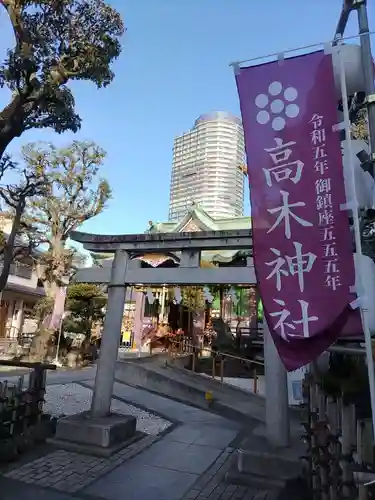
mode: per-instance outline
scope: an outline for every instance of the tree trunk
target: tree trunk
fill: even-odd
[[[87,328],[85,334],[86,338],[90,339],[91,338],[93,322],[94,309],[93,304],[93,300],[91,299],[89,300],[89,304],[88,311],[89,309]]]
[[[48,266],[39,266],[38,270],[39,278],[43,280],[43,285],[46,297],[55,300],[58,291],[61,285],[60,281],[64,274],[64,268],[61,262],[63,255],[63,247],[61,244],[61,238],[55,234],[52,238],[49,250],[53,257],[53,261],[58,264],[52,272],[45,271]],[[48,345],[51,337],[55,331],[51,327],[51,320],[49,324],[41,326],[34,338],[31,353],[36,361],[43,361],[47,354]]]
[[[1,141],[1,138],[0,140],[0,159],[2,158],[6,150],[8,144],[5,142]]]
[[[43,326],[42,324],[33,338],[29,356],[31,362],[43,362],[45,359],[48,351],[48,347],[51,336],[53,332],[49,329]]]
[[[2,270],[0,276],[0,293],[5,289],[8,279],[10,271],[10,267],[13,261],[14,243],[15,245],[16,236],[19,229],[22,215],[25,207],[25,203],[23,202],[17,206],[14,219],[13,218],[12,228],[7,241],[5,244],[3,255],[3,265]]]
[[[13,99],[10,105],[9,105],[0,112],[0,160],[10,144],[16,137],[20,137],[23,131],[23,117],[24,119],[22,108],[18,108],[20,103],[18,99]]]
[[[8,137],[3,134],[0,131],[0,159],[2,158],[6,150],[10,143],[13,139],[13,137]]]

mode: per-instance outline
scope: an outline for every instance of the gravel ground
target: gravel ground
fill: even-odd
[[[67,384],[55,385],[47,386],[44,409],[45,412],[57,417],[70,415],[90,409],[92,390],[75,383],[69,383]],[[137,418],[137,430],[150,435],[156,435],[162,432],[170,426],[172,423],[153,414],[118,400],[112,399],[112,411],[124,414],[132,415]]]

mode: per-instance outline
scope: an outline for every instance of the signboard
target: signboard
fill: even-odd
[[[350,317],[354,335],[362,332],[359,313],[351,309],[350,304],[356,297],[350,290],[355,281],[352,239],[350,231],[348,213],[342,206],[346,202],[340,140],[339,134],[335,126],[337,122],[337,102],[331,56],[320,51],[314,53],[246,68],[238,69],[236,77],[244,128],[251,201],[255,268],[260,289],[265,318],[280,355],[287,369],[294,370],[308,364],[339,337]]]

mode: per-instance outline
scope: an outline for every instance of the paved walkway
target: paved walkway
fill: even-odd
[[[241,430],[238,424],[213,414],[137,389],[115,383],[114,396],[118,400],[136,405],[165,418],[172,423],[162,434],[146,436],[109,458],[105,459],[59,450],[54,450],[42,457],[10,470],[0,481],[1,500],[18,500],[24,498],[28,500],[92,500],[96,499],[113,500],[201,500],[205,499],[220,500],[265,499],[265,492],[258,492],[245,487],[226,485],[223,479],[233,449],[231,444]],[[93,379],[80,382],[89,387],[93,387]]]
[[[182,496],[175,496],[180,494],[177,488],[166,494],[150,485],[151,495],[146,497],[136,496],[145,493],[136,487],[129,496],[127,491],[122,489],[118,493],[118,498],[122,500],[129,500],[134,498],[158,500],[163,499],[177,498],[183,500],[275,500],[274,494],[242,486],[230,485],[224,483],[223,479],[228,467],[232,452],[232,448],[227,448],[204,474],[202,474],[192,487]],[[34,484],[25,484],[17,480],[0,477],[0,490],[6,493],[0,497],[3,500],[98,500],[102,500],[109,497],[107,496],[103,497],[101,493],[95,491],[90,494],[84,489],[77,493],[73,494],[64,493],[52,488],[41,487]],[[143,476],[138,476],[138,483],[144,481],[148,483],[150,479]],[[102,477],[101,481],[109,483],[110,475]],[[126,478],[123,477],[122,484],[126,484]],[[95,482],[92,487],[94,490]]]
[[[96,365],[93,365],[78,369],[61,369],[54,371],[47,371],[47,384],[50,385],[84,381],[89,380],[94,380],[96,371]],[[7,380],[10,383],[17,383],[20,375],[24,375],[26,384],[28,378],[28,374],[33,370],[29,369],[21,369],[23,370],[4,371],[0,369],[0,382]]]

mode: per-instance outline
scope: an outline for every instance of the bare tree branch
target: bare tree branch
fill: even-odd
[[[23,149],[23,156],[28,172],[42,172],[44,177],[49,179],[47,196],[35,196],[32,200],[27,211],[31,226],[38,229],[38,234],[48,239],[47,249],[39,259],[38,269],[40,278],[44,282],[47,295],[53,295],[74,267],[74,262],[77,258],[77,251],[67,246],[70,231],[77,228],[84,222],[95,216],[104,210],[108,201],[111,197],[111,191],[107,181],[99,178],[99,171],[103,164],[106,155],[104,151],[94,143],[75,141],[67,147],[58,149],[52,145],[40,144],[30,144]]]
[[[31,198],[36,197],[45,196],[49,180],[44,176],[42,172],[32,171],[26,168],[20,171],[21,177],[18,184],[14,183],[0,186],[0,198],[5,206],[10,212],[12,219],[12,226],[9,234],[1,233],[0,256],[2,260],[2,266],[0,276],[0,291],[4,290],[7,282],[12,262],[28,255],[41,243],[32,237],[31,227],[29,227],[26,237],[26,222],[23,218],[26,207]],[[18,170],[15,164],[11,161],[9,157],[3,157],[0,161],[0,178],[3,178],[8,169],[13,171]]]

